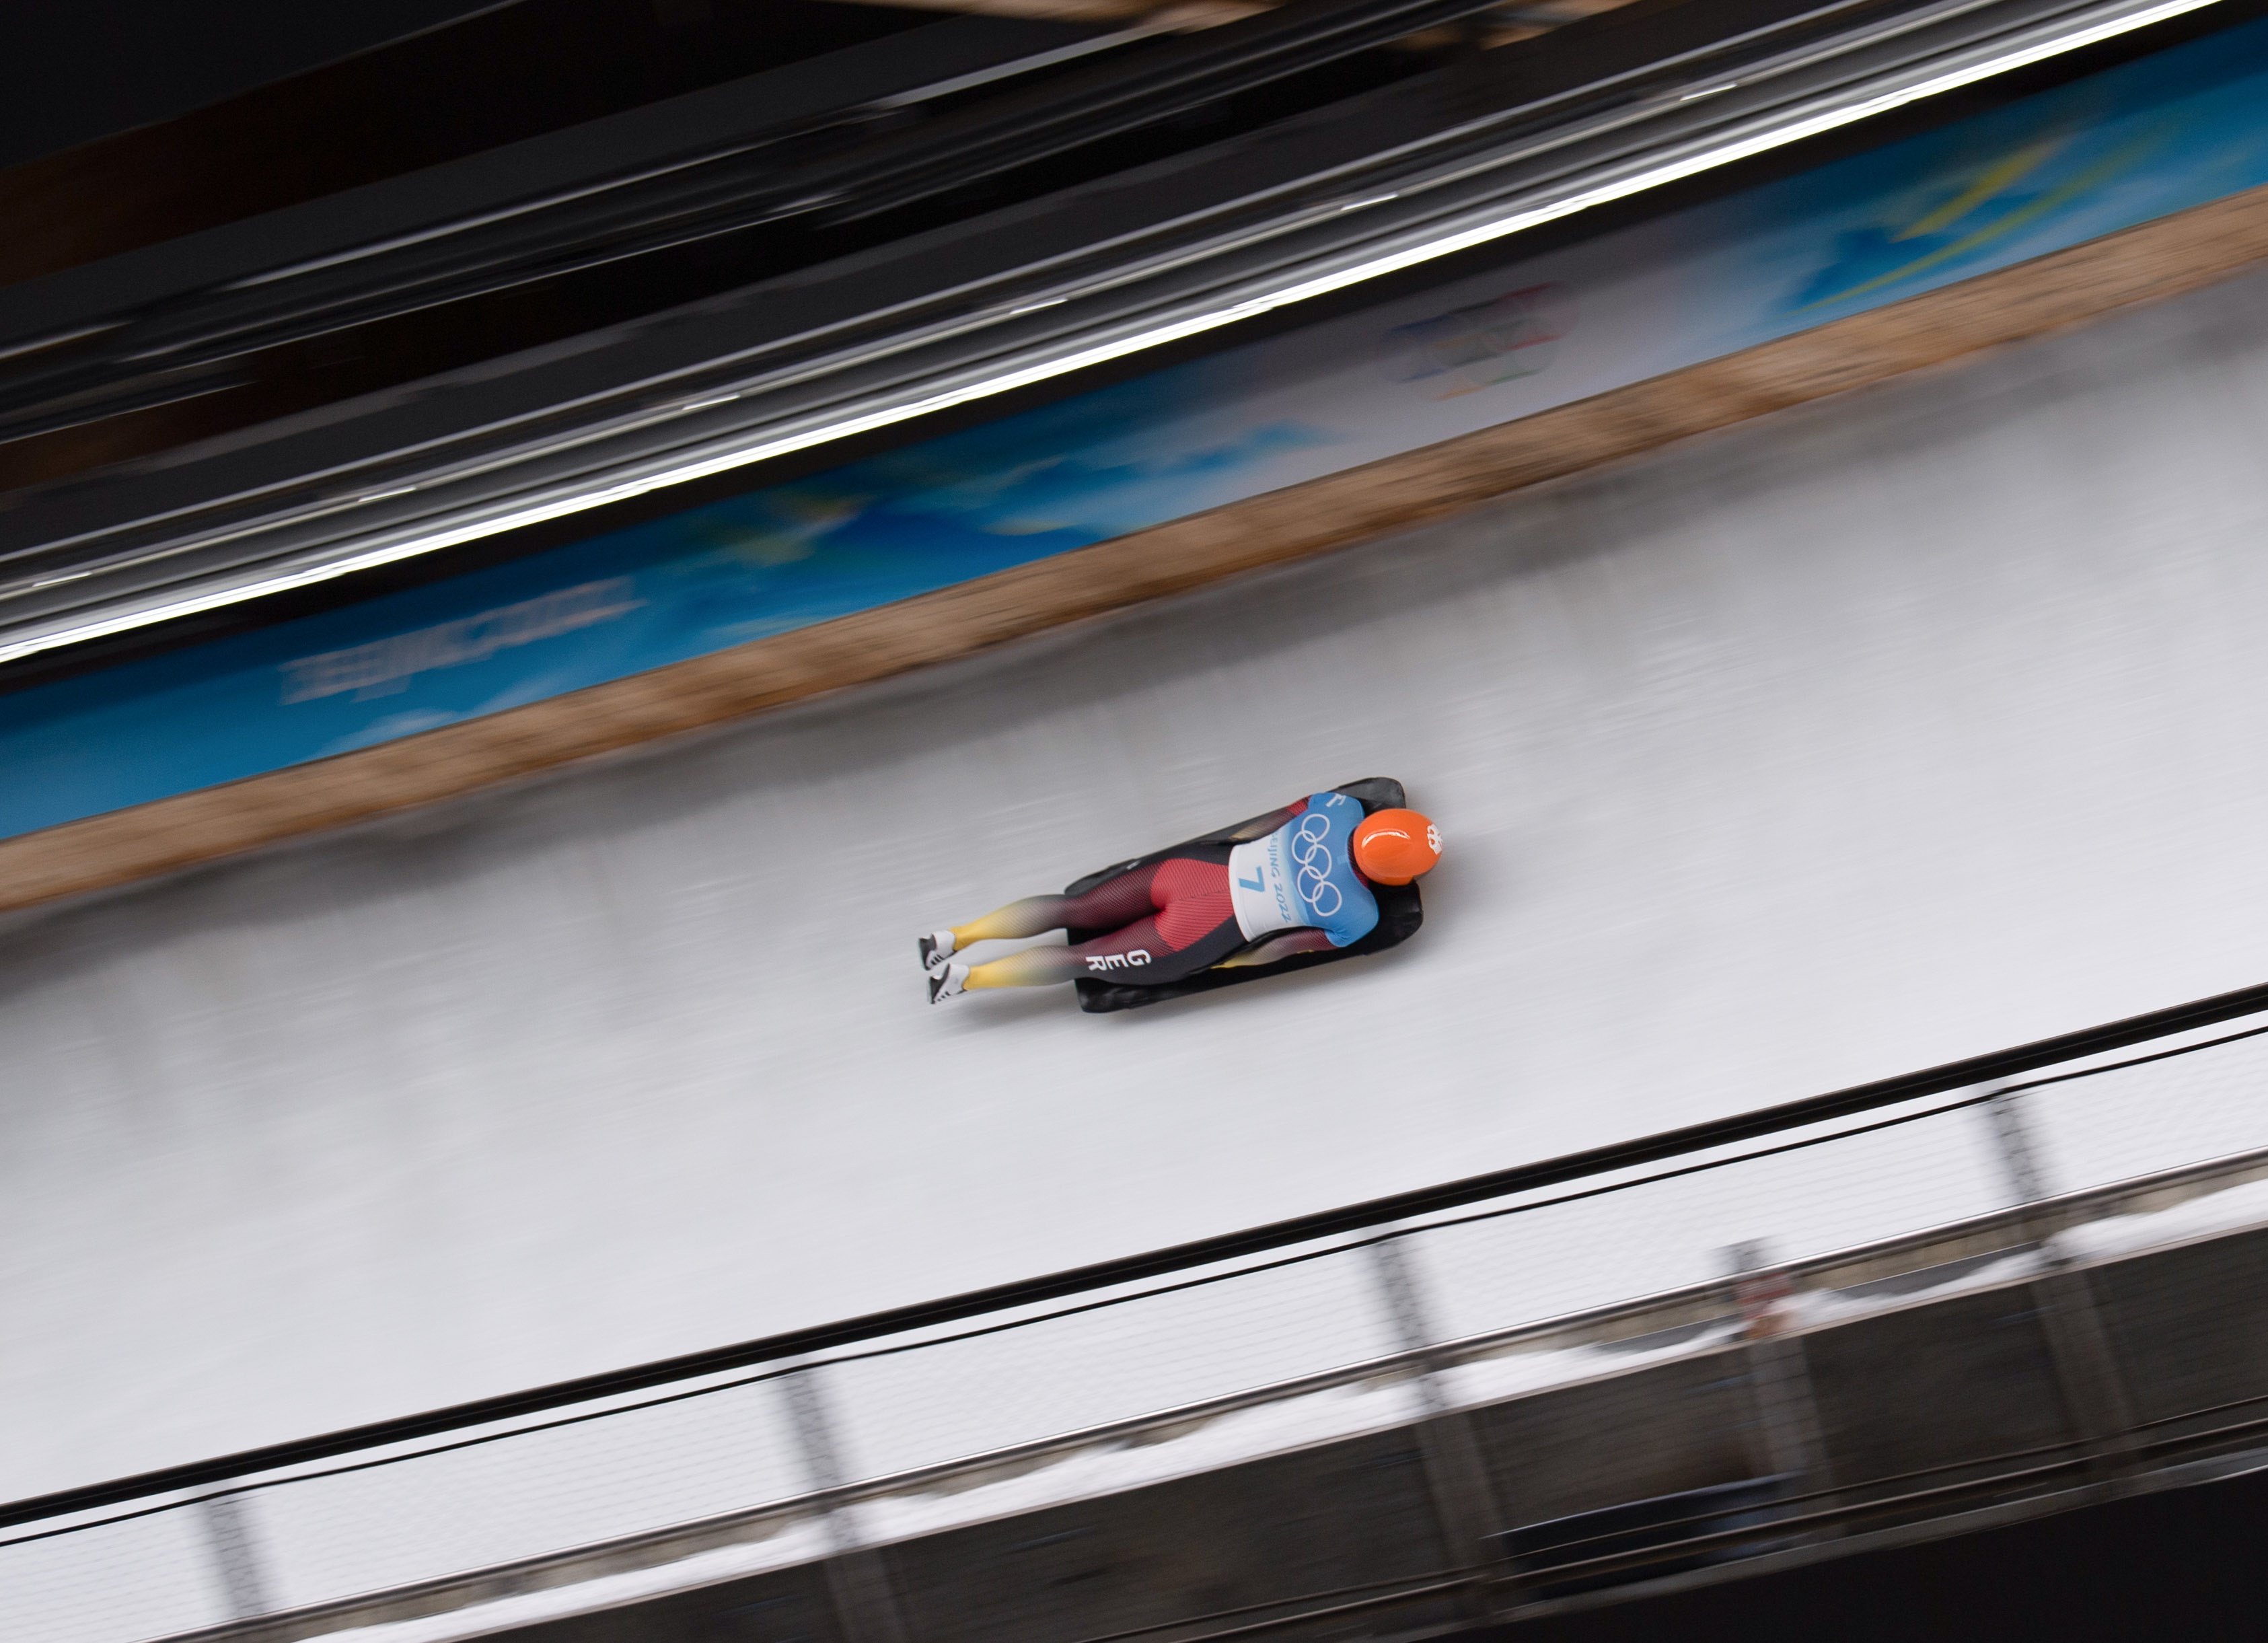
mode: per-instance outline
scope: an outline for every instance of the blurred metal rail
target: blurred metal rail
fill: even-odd
[[[1547,98],[1487,111],[1398,146],[1032,261],[1023,256],[944,289],[828,312],[808,308],[815,290],[840,306],[857,282],[799,276],[765,335],[451,438],[423,424],[416,443],[188,505],[67,525],[26,513],[0,555],[0,663],[464,544],[740,468],[1140,353],[1670,183],[2213,4],[2214,0],[1949,0],[1860,17],[1851,0],[1836,0]],[[1426,15],[1476,10],[1484,0],[1440,0]],[[1408,0],[1393,12],[1406,24],[1423,9]]]
[[[478,1426],[756,1365],[921,1330],[1123,1285],[1401,1222],[1476,1203],[1647,1165],[1953,1091],[1999,1084],[2028,1073],[2268,1011],[2268,984],[2262,984],[1837,1092],[1205,1240],[934,1301],[418,1415],[1,1505],[1,1527]],[[1955,1107],[1984,1101],[1988,1090]]]

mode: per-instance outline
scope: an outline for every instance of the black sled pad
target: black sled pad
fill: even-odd
[[[1384,951],[1407,939],[1421,926],[1424,910],[1417,882],[1399,887],[1373,883],[1370,887],[1379,907],[1380,922],[1367,936],[1346,947],[1325,952],[1300,954],[1267,965],[1222,969],[1218,964],[1178,981],[1144,985],[1085,978],[1074,981],[1083,1012],[1105,1013],[1139,1007],[1174,998]],[[1235,842],[1248,822],[1101,869],[1065,887],[1065,895],[1079,895],[1112,877],[1185,851],[1192,845],[1214,845]],[[1356,799],[1368,814],[1407,806],[1403,785],[1392,778],[1365,778],[1331,790]],[[1068,930],[1067,939],[1073,945],[1107,932],[1100,930]]]

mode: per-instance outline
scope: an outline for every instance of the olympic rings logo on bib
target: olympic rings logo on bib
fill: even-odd
[[[1293,858],[1299,865],[1294,882],[1300,897],[1321,917],[1334,917],[1344,905],[1343,892],[1328,880],[1336,862],[1325,842],[1332,826],[1328,817],[1313,814],[1304,817],[1289,843]]]

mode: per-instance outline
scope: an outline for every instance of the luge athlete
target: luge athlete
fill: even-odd
[[[970,923],[919,938],[932,1004],[969,990],[1053,984],[1090,976],[1142,985],[1176,982],[1205,969],[1256,966],[1360,941],[1378,924],[1379,911],[1370,884],[1407,885],[1440,858],[1440,836],[1432,821],[1410,809],[1382,809],[1366,815],[1362,803],[1345,793],[1316,792],[1221,837],[1196,844],[1105,880],[1079,895],[1042,895],[1018,901]],[[954,961],[954,955],[976,941],[1035,936],[1057,930],[1108,930],[1109,933],[1069,946],[1036,946],[980,965]]]

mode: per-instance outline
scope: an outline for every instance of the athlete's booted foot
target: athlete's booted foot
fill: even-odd
[[[966,964],[946,963],[940,973],[932,974],[929,982],[930,1002],[933,1005],[945,998],[962,994],[970,968]]]
[[[932,978],[941,976],[946,968],[946,961],[955,950],[955,941],[952,930],[944,930],[919,939],[918,946],[924,970]]]

